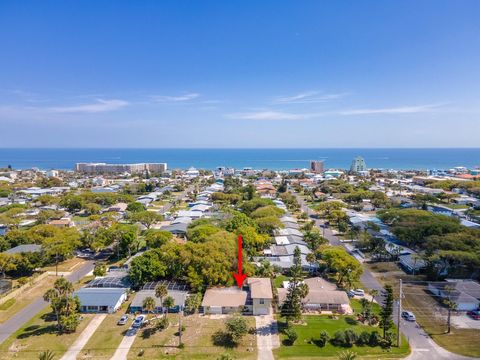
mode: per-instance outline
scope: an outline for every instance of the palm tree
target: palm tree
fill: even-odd
[[[160,299],[160,304],[164,305],[163,304],[163,299],[168,295],[168,291],[166,286],[164,285],[157,285],[155,288],[155,296]],[[162,310],[163,312],[163,309]]]
[[[348,350],[341,352],[338,355],[338,359],[341,360],[354,360],[357,358],[357,354],[355,352]]]
[[[451,331],[451,315],[452,309],[454,312],[457,308],[457,303],[451,299],[451,294],[454,290],[455,289],[451,286],[447,286],[446,285],[445,290],[447,294],[447,298],[443,301],[446,306],[448,310],[447,323],[447,333],[449,334]]]
[[[38,359],[41,360],[53,360],[54,358],[54,354],[51,350],[47,350],[38,354]]]
[[[145,298],[142,305],[143,309],[147,311],[147,313],[150,313],[154,311],[156,306],[156,304],[155,299],[149,296]]]
[[[371,289],[369,292],[371,296],[371,303],[373,303],[374,299],[379,293],[380,292],[376,289]]]
[[[163,302],[163,308],[165,308],[166,309],[165,316],[166,317],[170,308],[172,308],[175,304],[173,297],[169,296],[167,296]]]

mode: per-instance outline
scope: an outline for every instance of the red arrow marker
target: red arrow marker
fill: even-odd
[[[242,239],[243,241],[242,235],[238,235],[238,273],[232,273],[236,281],[239,288],[241,288],[247,276],[247,274],[242,274]]]

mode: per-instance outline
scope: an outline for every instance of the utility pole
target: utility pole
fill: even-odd
[[[402,283],[402,279],[399,279],[399,292],[398,309],[397,320],[398,324],[397,333],[397,346],[400,347],[401,343],[401,333],[400,329],[401,323],[402,300],[403,294]]]

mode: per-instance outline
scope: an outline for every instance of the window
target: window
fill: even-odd
[[[263,305],[264,303],[265,305],[265,300],[264,299],[260,299],[259,302],[259,304]]]

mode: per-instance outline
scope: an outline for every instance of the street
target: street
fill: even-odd
[[[412,351],[411,355],[406,359],[411,360],[428,360],[433,359],[460,360],[474,359],[470,357],[466,357],[452,353],[444,349],[434,342],[426,332],[415,322],[409,322],[402,319],[400,326],[401,331],[408,340]],[[302,209],[311,219],[315,221],[316,226],[320,228],[326,238],[332,246],[344,246],[329,228],[323,228],[325,222],[317,218],[315,212],[307,206],[303,199],[295,192],[291,190],[292,193],[296,198]],[[383,287],[371,272],[363,265],[363,273],[360,279],[365,287],[367,292],[372,289],[382,291]],[[398,312],[397,307],[394,307],[393,321],[397,324],[397,316]]]
[[[5,322],[0,325],[0,344],[4,342],[8,338],[48,305],[41,296],[26,306]],[[93,270],[94,266],[93,261],[87,261],[80,269],[74,271],[65,278],[72,282],[76,282]]]

